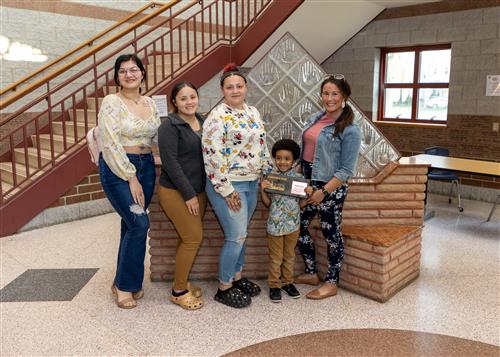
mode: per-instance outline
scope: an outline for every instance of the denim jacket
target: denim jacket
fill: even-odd
[[[361,143],[361,131],[357,125],[351,125],[345,128],[343,132],[334,137],[333,136],[335,125],[331,124],[323,128],[318,137],[314,154],[313,168],[311,178],[313,180],[327,182],[334,177],[345,183],[350,178],[354,175]],[[302,148],[304,141],[304,132],[325,115],[325,110],[312,115],[302,134]]]

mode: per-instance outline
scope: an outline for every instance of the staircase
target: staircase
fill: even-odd
[[[0,105],[3,113],[10,113],[0,124],[0,237],[14,233],[31,219],[95,169],[86,150],[85,136],[88,130],[97,124],[97,114],[103,97],[118,90],[113,81],[113,64],[117,54],[135,52],[144,61],[147,71],[143,94],[169,94],[171,88],[177,81],[188,80],[199,86],[216,74],[225,63],[232,61],[240,64],[301,4],[302,0],[227,0],[193,1],[180,8],[181,3],[177,0],[165,5],[153,1],[122,21],[122,26],[141,14],[140,19],[114,35],[117,25],[100,34],[68,54],[46,66],[36,73],[2,90]]]

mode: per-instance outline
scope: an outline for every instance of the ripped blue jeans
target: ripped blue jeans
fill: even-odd
[[[121,235],[117,261],[117,267],[115,279],[115,285],[119,290],[131,292],[139,291],[142,287],[144,275],[144,264],[147,234],[149,227],[149,221],[146,210],[151,201],[154,191],[156,175],[153,154],[127,154],[130,161],[136,168],[136,175],[142,187],[146,203],[144,208],[134,202],[130,190],[128,181],[123,180],[114,174],[104,160],[100,154],[99,169],[101,183],[104,191],[112,206],[121,217]]]
[[[258,180],[250,181],[232,182],[234,189],[240,194],[241,204],[241,209],[237,212],[230,210],[224,197],[215,191],[211,181],[207,178],[206,189],[207,196],[224,232],[224,244],[221,250],[219,258],[219,281],[224,284],[231,284],[236,273],[242,272],[244,260],[248,225],[256,208],[259,186]]]

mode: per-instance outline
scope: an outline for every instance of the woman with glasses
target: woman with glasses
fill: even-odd
[[[158,143],[162,164],[161,175],[159,180],[158,195],[161,207],[169,218],[179,235],[175,259],[175,273],[170,300],[185,309],[190,310],[200,309],[203,305],[202,292],[200,288],[188,283],[188,277],[203,238],[202,223],[207,201],[205,190],[206,177],[201,146],[201,136],[204,117],[197,112],[199,99],[196,87],[191,82],[179,82],[174,86],[170,98],[175,111],[169,114],[160,126],[158,132]]]
[[[240,308],[247,306],[251,303],[251,297],[257,296],[261,291],[258,285],[242,277],[248,224],[256,208],[260,174],[264,171],[270,170],[270,157],[266,142],[266,134],[263,122],[257,109],[246,104],[247,80],[244,74],[240,72],[233,63],[224,68],[220,81],[224,101],[210,112],[203,126],[203,136],[202,143],[205,168],[208,178],[206,188],[207,196],[218,218],[224,232],[224,242],[219,259],[219,287],[214,300],[231,307]]]
[[[311,184],[315,190],[309,198],[301,216],[300,235],[298,245],[299,250],[305,262],[305,273],[296,278],[295,282],[301,284],[318,285],[320,281],[318,274],[314,245],[308,227],[315,216],[319,214],[321,230],[327,243],[328,270],[322,285],[306,294],[307,299],[321,299],[336,295],[338,281],[344,254],[342,233],[340,228],[343,204],[348,190],[347,180],[352,177],[355,172],[358,155],[361,143],[361,132],[358,126],[353,124],[354,114],[347,101],[351,93],[350,87],[342,74],[328,76],[321,84],[321,101],[324,109],[311,117],[302,134],[302,167],[304,176],[311,180]]]
[[[143,64],[135,54],[127,54],[117,57],[114,68],[114,81],[121,88],[117,94],[109,94],[103,100],[98,115],[100,156],[99,161],[100,180],[104,191],[110,202],[121,218],[121,231],[116,274],[111,290],[116,296],[116,303],[118,307],[126,309],[136,308],[138,300],[144,295],[142,288],[147,232],[149,228],[147,209],[153,195],[155,182],[155,167],[151,147],[161,121],[155,104],[151,98],[141,95],[141,86],[146,74]]]

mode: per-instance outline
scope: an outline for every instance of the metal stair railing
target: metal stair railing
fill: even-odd
[[[1,113],[10,113],[0,124],[0,204],[10,199],[68,158],[70,154],[85,144],[85,133],[97,123],[97,114],[100,103],[99,98],[111,92],[117,91],[113,81],[113,64],[117,53],[134,52],[143,60],[148,72],[143,93],[152,94],[156,89],[164,86],[184,72],[196,61],[223,44],[232,45],[266,8],[273,0],[232,0],[192,1],[178,10],[172,10],[178,0],[165,5],[153,2],[140,9],[158,8],[130,25],[124,30],[92,48],[76,59],[54,70],[43,78],[19,90],[22,81],[17,82],[15,94],[0,101]]]

